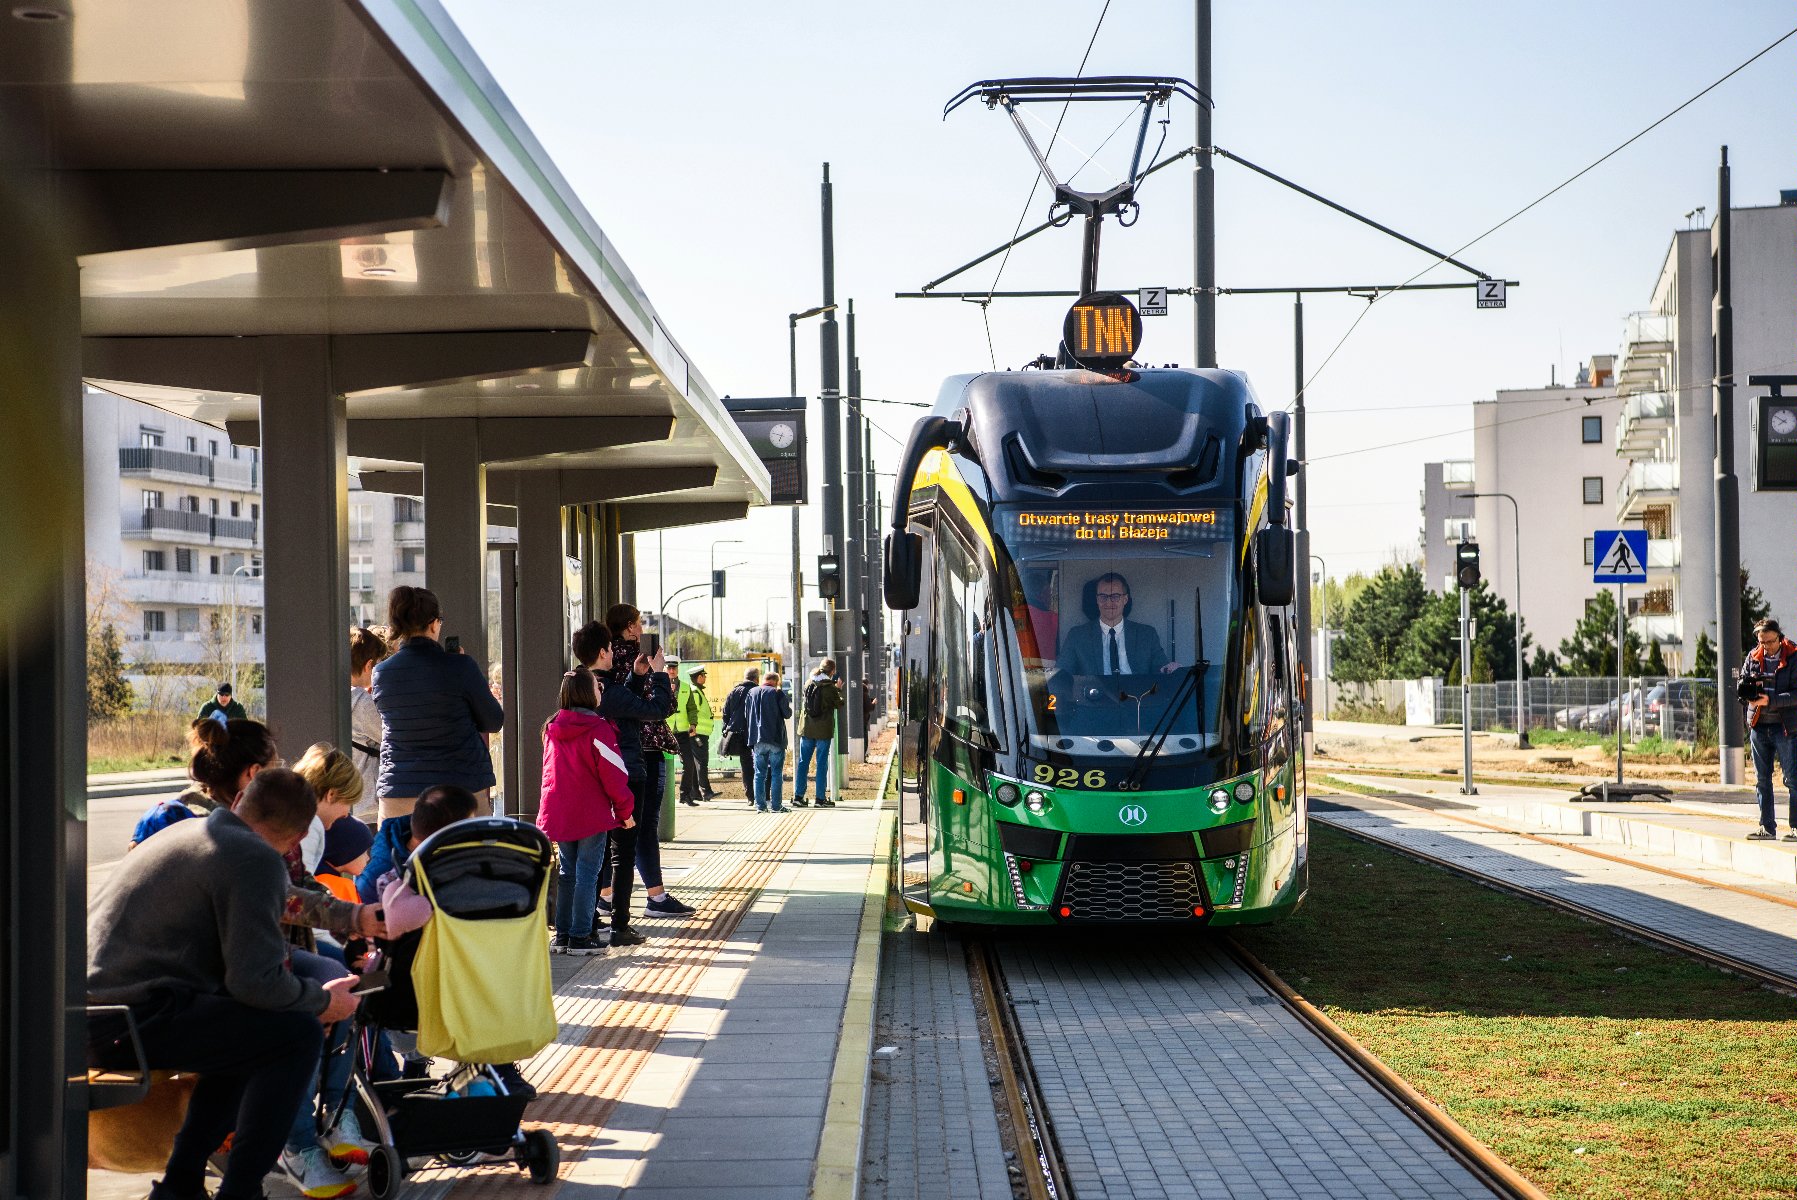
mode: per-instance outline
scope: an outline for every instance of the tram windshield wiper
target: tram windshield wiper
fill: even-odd
[[[1196,728],[1202,737],[1207,729],[1204,699],[1204,681],[1211,664],[1204,656],[1202,602],[1202,589],[1194,587],[1194,646],[1197,652],[1196,661],[1185,671],[1178,688],[1133,762],[1124,785],[1131,790],[1140,788],[1154,759],[1159,755],[1173,729],[1188,693],[1192,696],[1196,712]]]

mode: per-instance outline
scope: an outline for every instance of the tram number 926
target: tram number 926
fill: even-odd
[[[1039,784],[1064,788],[1074,788],[1101,789],[1107,787],[1108,781],[1105,771],[1101,769],[1089,769],[1082,774],[1074,768],[1056,768],[1046,763],[1038,763],[1033,768],[1032,781]]]

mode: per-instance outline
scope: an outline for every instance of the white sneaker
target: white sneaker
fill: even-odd
[[[346,1108],[334,1129],[326,1133],[321,1142],[336,1166],[346,1165],[365,1166],[376,1144],[365,1136],[359,1125],[359,1121],[353,1108]]]
[[[323,1146],[312,1146],[298,1152],[283,1149],[279,1162],[282,1169],[305,1197],[311,1200],[331,1200],[351,1194],[356,1190],[356,1183],[332,1165],[329,1154]]]

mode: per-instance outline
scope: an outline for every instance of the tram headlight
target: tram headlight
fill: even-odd
[[[1210,806],[1215,813],[1221,814],[1228,809],[1230,802],[1230,795],[1225,789],[1219,788],[1211,793],[1209,799]]]
[[[1044,792],[1037,790],[1032,790],[1025,796],[1025,807],[1032,813],[1039,814],[1045,811],[1049,806],[1049,798]]]
[[[1236,801],[1240,803],[1248,803],[1254,799],[1255,789],[1252,781],[1245,779],[1239,781],[1234,785],[1233,794]]]
[[[1022,798],[1021,790],[1016,783],[1006,781],[998,784],[994,791],[994,797],[1001,804],[1007,807],[1015,807]]]

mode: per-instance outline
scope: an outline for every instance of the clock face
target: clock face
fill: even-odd
[[[1789,408],[1773,408],[1770,413],[1770,425],[1773,432],[1781,436],[1788,436],[1797,432],[1797,409]]]
[[[768,432],[768,439],[776,448],[785,449],[793,444],[795,437],[795,429],[789,424],[781,423],[771,427]],[[1797,417],[1793,417],[1794,424],[1797,424]]]

